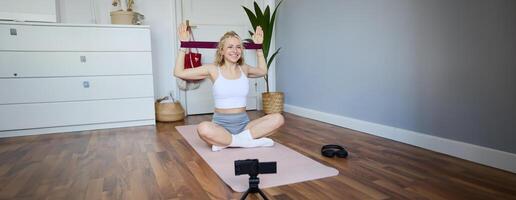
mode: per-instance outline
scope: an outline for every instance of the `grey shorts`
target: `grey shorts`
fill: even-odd
[[[245,128],[250,121],[250,120],[246,112],[231,114],[217,113],[215,112],[212,119],[212,122],[223,127],[227,130],[232,134],[234,135],[239,133],[245,130]]]

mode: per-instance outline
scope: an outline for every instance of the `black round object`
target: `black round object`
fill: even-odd
[[[333,144],[328,144],[330,145],[324,145],[321,150],[321,154],[326,157],[334,157],[336,156],[340,158],[346,158],[348,155],[348,153],[342,146]]]

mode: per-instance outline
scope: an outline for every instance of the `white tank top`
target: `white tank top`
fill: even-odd
[[[241,74],[239,78],[233,80],[224,78],[220,70],[220,67],[217,66],[218,76],[213,85],[213,95],[215,104],[215,108],[226,109],[235,108],[246,107],[247,100],[247,96],[249,91],[249,80],[243,72],[240,66],[239,67]]]

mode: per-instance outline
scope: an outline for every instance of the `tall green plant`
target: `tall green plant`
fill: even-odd
[[[256,30],[256,26],[261,26],[264,34],[263,39],[262,47],[264,55],[267,65],[267,70],[268,70],[274,59],[279,52],[281,48],[278,49],[269,57],[270,46],[272,37],[273,30],[276,14],[277,8],[281,5],[282,1],[278,3],[271,16],[270,8],[268,5],[263,12],[262,11],[255,0],[254,5],[254,13],[249,9],[242,5],[247,15],[254,30]],[[267,91],[269,93],[268,74],[264,78],[266,83]],[[254,31],[249,31],[250,35],[254,35]]]

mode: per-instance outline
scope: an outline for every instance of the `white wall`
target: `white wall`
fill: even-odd
[[[516,49],[516,0],[443,0],[419,1],[393,0],[389,1],[367,0],[328,0],[323,3],[308,0],[284,1],[279,11],[277,28],[278,44],[284,50],[277,60],[278,89],[285,92],[286,110],[328,122],[452,155],[516,172],[516,139],[514,135],[516,127],[516,60],[514,53]],[[299,13],[310,13],[310,15],[299,15]]]
[[[172,74],[172,70],[176,53],[176,42],[175,0],[151,0],[153,1],[136,0],[134,8],[135,11],[145,15],[144,25],[150,25],[151,29],[153,66],[154,78],[154,92],[156,98],[167,95],[176,88],[175,84],[175,80]],[[59,22],[63,23],[96,24],[110,24],[110,18],[109,13],[113,8],[110,0],[58,0],[58,12]]]
[[[0,0],[0,19],[3,20],[29,21],[44,22],[56,22],[56,4],[55,0]]]
[[[96,3],[95,1],[83,0],[57,0],[57,8],[58,22],[64,23],[83,24],[94,24],[96,23],[94,14]]]
[[[172,69],[175,63],[176,52],[178,43],[177,44],[176,30],[177,24],[181,19],[181,5],[180,0],[136,0],[134,10],[145,15],[144,25],[150,25],[151,29],[154,77],[154,92],[156,98],[168,95],[172,90],[178,99],[179,93],[176,88],[175,79],[172,74]],[[57,0],[58,18],[58,22],[62,23],[97,24],[110,24],[110,11],[114,9],[111,4],[111,0]],[[273,63],[269,73],[270,87],[273,92],[275,89],[275,66]],[[266,4],[275,5],[275,0],[266,0]],[[178,17],[175,13],[179,13]]]

